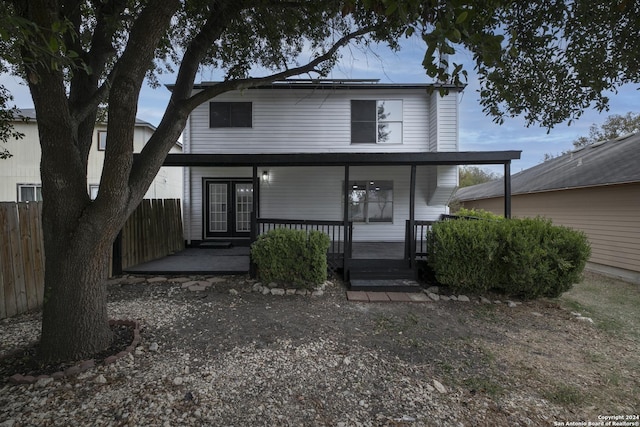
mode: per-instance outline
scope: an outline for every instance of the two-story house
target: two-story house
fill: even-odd
[[[288,80],[245,90],[227,92],[196,108],[189,117],[183,136],[183,155],[169,155],[164,165],[189,166],[184,169],[183,215],[185,238],[188,244],[197,245],[206,242],[243,242],[273,226],[289,226],[301,228],[319,227],[332,236],[334,243],[347,242],[347,253],[361,242],[383,242],[400,248],[396,257],[405,259],[418,230],[416,223],[436,220],[447,211],[447,204],[458,184],[458,164],[504,164],[506,171],[512,159],[519,158],[519,152],[459,153],[459,122],[458,105],[460,88],[448,87],[448,93],[442,97],[439,86],[429,84],[388,84],[370,80]],[[203,83],[193,88],[195,92],[215,83]],[[336,230],[329,225],[344,225]]]
[[[15,130],[23,134],[23,138],[9,141],[2,146],[11,153],[12,157],[0,161],[0,201],[42,201],[40,170],[40,163],[41,153],[35,109],[23,109],[17,114],[13,125]],[[98,123],[94,130],[93,141],[89,156],[87,171],[87,190],[91,197],[95,198],[99,189],[99,185],[103,166],[106,140],[106,124]],[[170,168],[164,167],[159,172],[146,194],[144,198],[161,199],[180,199],[182,195],[182,171],[178,168]],[[134,152],[140,152],[155,130],[155,126],[137,118],[134,133]],[[171,153],[181,153],[183,148],[177,143],[172,149]]]

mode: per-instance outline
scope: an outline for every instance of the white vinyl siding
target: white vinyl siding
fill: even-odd
[[[184,152],[197,153],[252,153],[339,152],[379,152],[382,148],[386,152],[404,152],[429,151],[429,108],[430,98],[425,89],[369,90],[320,90],[316,91],[300,90],[266,89],[262,90],[247,90],[241,93],[234,92],[223,94],[214,99],[219,102],[244,101],[253,103],[253,127],[228,129],[220,128],[209,128],[209,103],[202,104],[193,111],[189,120],[189,140]],[[351,144],[351,100],[401,99],[403,104],[402,131],[402,144],[377,145],[373,144]]]
[[[459,142],[458,139],[458,99],[457,92],[453,91],[443,97],[436,90],[431,96],[431,110],[429,116],[430,129],[429,130],[430,151],[458,151]]]
[[[343,201],[344,167],[271,167],[258,169],[258,175],[262,175],[263,170],[269,170],[269,183],[260,183],[260,213],[263,218],[322,220],[343,220]],[[376,180],[393,182],[393,223],[354,223],[354,241],[404,241],[405,222],[409,217],[410,166],[380,166],[378,167],[350,167],[349,181]],[[193,196],[187,206],[185,197],[185,227],[187,240],[202,240],[203,236],[202,178],[249,178],[253,175],[251,168],[192,168],[189,190]],[[416,202],[415,218],[419,220],[434,220],[447,210],[443,205],[427,206],[428,188],[428,171],[430,167],[417,167]]]

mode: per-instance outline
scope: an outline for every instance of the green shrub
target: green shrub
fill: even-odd
[[[465,220],[445,221],[434,224],[428,236],[429,243],[429,263],[434,270],[438,281],[456,291],[481,292],[491,289],[509,295],[527,299],[541,297],[556,297],[568,290],[579,280],[591,250],[584,233],[564,227],[552,225],[548,220],[537,218],[533,219],[513,219],[501,221],[483,221]]]
[[[470,217],[483,219],[494,220],[501,220],[505,218],[500,215],[495,214],[492,212],[481,209],[475,209],[459,208],[453,215],[464,217]]]
[[[310,288],[327,280],[327,253],[330,243],[329,237],[324,233],[317,231],[306,232],[302,230],[293,230],[281,228],[272,230],[258,237],[251,247],[251,258],[257,269],[257,278],[265,282],[285,282],[290,285],[301,288]]]

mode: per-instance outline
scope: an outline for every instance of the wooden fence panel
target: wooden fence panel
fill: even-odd
[[[8,317],[40,307],[42,303],[43,285],[44,285],[42,240],[40,220],[41,203],[0,203],[0,237],[2,244],[0,251],[0,318]]]
[[[184,248],[184,243],[181,214],[180,199],[175,199],[145,199],[131,215],[122,231],[122,267],[126,268],[169,255]]]
[[[41,217],[42,213],[42,203],[31,202],[27,203],[1,202],[0,207],[0,319],[38,308],[42,305],[44,290],[44,247]],[[125,224],[122,231],[122,267],[124,268],[165,256],[184,248],[184,242],[181,215],[180,200],[176,199],[166,200],[143,200]]]

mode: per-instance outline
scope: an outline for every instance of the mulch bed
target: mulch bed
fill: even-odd
[[[85,371],[93,367],[97,364],[109,364],[133,351],[140,340],[138,322],[125,320],[111,320],[110,325],[113,335],[112,344],[106,349],[92,355],[81,361],[77,360],[51,363],[44,362],[37,357],[39,342],[34,342],[23,348],[17,350],[0,358],[0,378],[7,378],[10,383],[25,384],[33,383],[42,378],[59,378],[72,376]]]

